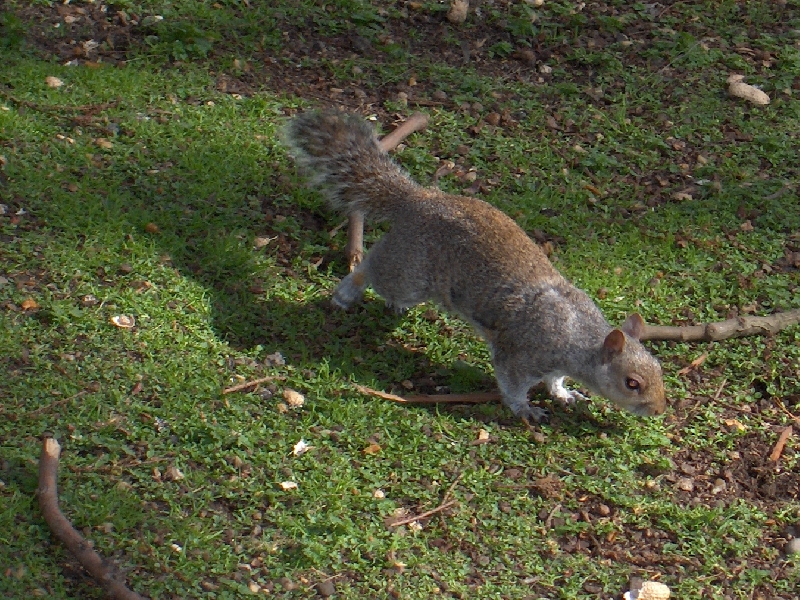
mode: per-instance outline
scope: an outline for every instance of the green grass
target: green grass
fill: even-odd
[[[49,532],[35,503],[36,469],[42,432],[53,431],[64,447],[59,484],[62,509],[99,549],[125,569],[132,587],[154,598],[239,598],[262,586],[278,598],[308,598],[315,583],[332,576],[342,598],[580,598],[620,596],[631,575],[661,577],[679,598],[749,597],[766,589],[789,598],[800,582],[797,564],[762,539],[775,539],[800,518],[798,498],[693,503],[673,487],[676,462],[703,455],[711,482],[733,464],[731,454],[753,439],[769,449],[788,419],[777,400],[798,415],[800,328],[788,329],[772,338],[741,338],[713,344],[651,343],[662,362],[672,408],[665,417],[645,421],[623,413],[601,399],[571,410],[553,406],[544,444],[536,444],[501,406],[411,408],[361,396],[350,382],[390,390],[429,376],[459,392],[486,388],[491,371],[487,349],[459,319],[421,306],[400,319],[373,296],[349,314],[327,309],[329,292],[344,272],[344,233],[327,235],[339,222],[299,180],[278,135],[287,114],[312,104],[261,81],[252,97],[238,98],[215,91],[216,74],[243,60],[282,50],[281,28],[309,27],[304,36],[358,34],[375,42],[385,59],[355,56],[325,67],[346,86],[357,65],[368,87],[392,86],[414,74],[454,100],[510,109],[517,125],[468,133],[480,117],[450,106],[429,108],[432,126],[409,139],[397,158],[419,181],[430,182],[439,158],[457,160],[459,144],[469,147],[464,160],[488,186],[482,196],[514,217],[528,231],[541,230],[554,241],[557,268],[592,295],[613,323],[636,309],[651,323],[722,320],[732,311],[764,313],[800,307],[800,276],[776,266],[800,232],[798,182],[800,49],[790,35],[772,34],[779,19],[800,29],[796,5],[779,15],[762,3],[675,6],[662,16],[641,56],[619,43],[595,50],[576,43],[593,32],[584,13],[570,14],[571,3],[546,3],[532,31],[527,7],[499,3],[484,14],[513,48],[563,43],[546,83],[410,55],[412,45],[379,42],[387,20],[405,18],[394,3],[352,1],[339,11],[309,1],[250,10],[242,2],[118,2],[129,14],[165,16],[134,46],[126,67],[65,67],[22,42],[0,46],[0,79],[16,100],[59,109],[45,112],[4,97],[0,106],[0,301],[0,597],[101,598]],[[770,106],[756,109],[726,96],[724,79],[730,69],[744,71],[774,98]],[[454,481],[455,508],[416,530],[385,525],[401,508],[415,514],[435,507]],[[642,569],[624,556],[594,556],[578,543],[610,536],[638,557],[643,543],[661,552]],[[621,23],[653,20],[644,7],[616,2],[621,15],[592,21],[615,31]],[[226,386],[268,375],[284,377],[256,393],[221,394]],[[71,107],[105,103],[89,127],[70,121]],[[550,475],[564,485],[555,499],[531,492],[536,479]],[[745,44],[778,57],[765,69],[734,49]],[[303,408],[282,408],[285,387],[305,394]],[[781,463],[785,472],[800,468],[791,440]],[[117,329],[109,320],[118,314],[136,317],[135,329]],[[705,351],[709,355],[694,375],[677,372]],[[457,192],[470,185],[450,176],[438,184]],[[26,25],[6,16],[0,24],[19,35]],[[779,578],[754,565],[786,563]],[[705,50],[700,43],[711,30],[724,39]],[[291,450],[303,438],[313,449],[298,457]],[[460,30],[450,27],[443,43],[458,45]],[[49,89],[46,76],[59,76],[66,85]],[[675,200],[672,195],[690,186],[691,199]],[[381,108],[407,112],[390,97]],[[600,502],[612,508],[606,517],[592,511]],[[472,445],[484,428],[491,442]],[[744,430],[723,423],[734,415]],[[480,26],[472,14],[464,31]],[[602,103],[586,93],[601,88]]]

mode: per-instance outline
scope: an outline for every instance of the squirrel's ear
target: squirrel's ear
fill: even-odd
[[[605,364],[609,362],[617,355],[623,351],[625,344],[625,337],[623,333],[620,329],[614,329],[606,337],[603,344],[603,363]]]
[[[639,340],[644,331],[645,323],[641,316],[637,313],[630,314],[625,322],[621,325],[620,329],[625,333],[633,338]]]

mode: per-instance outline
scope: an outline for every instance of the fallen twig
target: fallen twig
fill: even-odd
[[[442,498],[442,502],[446,501],[452,493],[459,482],[463,476],[463,470],[457,476],[447,490]]]
[[[778,400],[777,403],[783,412],[793,420],[798,427],[800,427],[800,417],[794,414],[786,408],[782,401]]]
[[[474,392],[476,393],[454,394],[422,394],[405,397],[405,402],[416,404],[433,404],[437,403],[460,404],[479,404],[503,401],[500,392]]]
[[[754,316],[742,316],[724,321],[690,326],[670,326],[646,325],[640,339],[645,340],[678,341],[718,341],[730,338],[754,335],[774,334],[790,326],[800,323],[800,309],[795,309],[762,317]]]
[[[782,453],[786,443],[790,436],[792,435],[793,429],[791,425],[784,428],[779,437],[774,447],[772,452],[769,457],[769,461],[777,462],[779,459]]]
[[[273,376],[269,376],[245,382],[226,388],[222,392],[223,395],[242,391],[261,384],[277,380],[284,380],[285,376],[275,375]]]
[[[345,252],[351,272],[363,259],[363,239],[364,215],[359,213],[348,214],[348,240]],[[414,132],[423,129],[427,126],[429,118],[426,114],[417,112],[413,114],[393,131],[381,139],[379,143],[381,149],[385,152],[391,151],[404,139]]]
[[[396,527],[414,522],[426,518],[442,511],[448,508],[457,502],[455,498],[442,503],[435,508],[420,514],[387,523],[389,527]]]
[[[501,401],[502,397],[498,392],[483,392],[463,394],[422,394],[405,397],[377,390],[357,384],[353,384],[354,388],[363,394],[377,397],[399,403],[410,404],[425,404],[448,403],[473,404],[487,403]]]
[[[717,401],[721,395],[723,390],[727,383],[727,379],[725,376],[722,381],[719,387],[715,393],[712,400]]]
[[[552,527],[553,519],[556,512],[562,507],[562,503],[557,503],[550,512],[544,522],[545,529],[551,529]]]
[[[119,103],[119,99],[105,103],[73,106],[67,105],[43,105],[18,98],[12,94],[10,90],[5,86],[0,83],[0,96],[5,98],[14,104],[28,108],[35,111],[53,114],[57,114],[63,112],[71,112],[94,113],[111,108],[116,107]]]
[[[60,445],[53,437],[44,437],[42,452],[39,465],[39,481],[37,493],[41,511],[52,532],[69,550],[112,599],[119,600],[145,600],[145,598],[127,587],[123,576],[114,565],[100,557],[92,548],[88,541],[77,532],[69,521],[61,512],[58,506],[57,487],[57,472],[60,453]]]

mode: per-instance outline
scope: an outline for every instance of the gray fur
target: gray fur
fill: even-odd
[[[619,330],[611,327],[590,298],[559,275],[540,248],[507,216],[483,201],[417,185],[381,150],[373,128],[357,116],[335,112],[305,112],[291,121],[285,134],[300,166],[311,173],[312,181],[324,190],[332,206],[346,213],[360,212],[371,218],[389,220],[392,229],[375,244],[355,270],[341,282],[334,293],[333,304],[345,309],[358,302],[368,285],[399,311],[430,299],[461,315],[485,338],[491,349],[498,384],[506,406],[527,422],[542,418],[542,410],[531,407],[526,396],[531,387],[543,381],[552,395],[567,403],[577,396],[562,385],[568,376],[638,415],[656,415],[665,411],[665,397],[660,365],[637,340],[641,318],[633,314]],[[639,389],[629,389],[633,381]]]

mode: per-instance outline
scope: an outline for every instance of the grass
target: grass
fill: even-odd
[[[461,160],[486,182],[483,197],[554,241],[554,264],[595,298],[613,323],[637,309],[653,324],[724,319],[730,311],[766,313],[800,307],[798,271],[777,267],[800,230],[797,189],[800,47],[777,25],[779,18],[799,26],[795,7],[778,16],[761,3],[677,6],[663,16],[637,60],[619,43],[597,50],[579,42],[592,33],[586,16],[557,1],[541,9],[535,34],[554,46],[566,42],[547,81],[494,77],[481,68],[410,56],[408,44],[379,42],[387,23],[404,17],[394,3],[351,2],[341,13],[310,2],[246,11],[240,3],[152,2],[118,4],[132,15],[163,15],[121,68],[64,67],[21,42],[0,47],[2,83],[14,90],[0,105],[0,204],[0,368],[0,592],[6,597],[100,598],[100,594],[52,539],[35,504],[36,468],[41,432],[52,430],[65,446],[59,481],[62,506],[72,522],[126,570],[132,587],[155,598],[237,598],[261,589],[277,597],[308,597],[316,583],[333,576],[339,597],[618,598],[631,575],[661,577],[681,599],[770,592],[789,598],[800,582],[796,562],[762,539],[778,539],[800,516],[797,497],[693,502],[669,479],[691,455],[706,457],[710,482],[731,465],[746,439],[773,444],[777,426],[791,423],[776,401],[797,412],[800,336],[797,326],[771,338],[746,338],[711,344],[651,343],[664,366],[672,409],[666,417],[642,421],[599,400],[572,410],[553,406],[544,444],[536,445],[500,406],[411,408],[360,396],[350,381],[387,390],[430,377],[458,392],[486,387],[491,371],[487,349],[459,319],[421,306],[399,319],[374,298],[346,315],[326,308],[329,292],[344,272],[344,235],[327,236],[338,222],[299,181],[277,134],[287,114],[312,103],[262,82],[256,94],[241,99],[215,91],[216,73],[270,51],[281,57],[279,32],[311,23],[307,38],[356,33],[376,42],[386,61],[355,55],[325,67],[346,87],[359,67],[363,84],[377,89],[415,78],[445,92],[454,105],[430,108],[433,126],[409,140],[397,158],[420,181],[429,183],[440,159]],[[504,45],[534,46],[527,9],[498,3],[485,18],[508,33]],[[770,107],[752,108],[726,97],[723,83],[729,69],[743,70],[774,97]],[[388,529],[384,519],[435,508],[454,481],[456,509],[417,528]],[[468,101],[509,110],[518,125],[468,134],[484,115],[457,108]],[[223,387],[268,374],[285,378],[254,393],[222,395]],[[639,5],[626,9],[600,22],[609,29],[654,18]],[[618,551],[645,558],[640,568],[620,555],[592,556],[590,539],[614,540]],[[88,126],[69,121],[67,107],[109,103]],[[766,68],[736,49],[746,43],[777,58]],[[535,481],[548,475],[561,481],[556,495],[536,494]],[[285,407],[285,387],[305,394],[303,408]],[[117,314],[135,317],[135,329],[117,329],[109,320]],[[791,441],[781,464],[787,472],[800,467]],[[677,372],[705,351],[706,362],[687,376]],[[469,185],[451,175],[438,184],[457,192]],[[26,25],[8,16],[0,24],[19,35]],[[298,457],[291,450],[303,438],[313,449]],[[58,76],[65,86],[48,89],[45,77]],[[390,96],[381,109],[406,111]],[[420,10],[438,14],[437,3],[422,3]],[[701,24],[722,41],[705,40]],[[52,113],[23,103],[61,107]],[[672,199],[686,186],[691,199]],[[473,444],[485,429],[490,443]],[[449,28],[455,48],[462,32]],[[480,27],[473,15],[464,31]],[[734,415],[742,428],[724,424]]]

